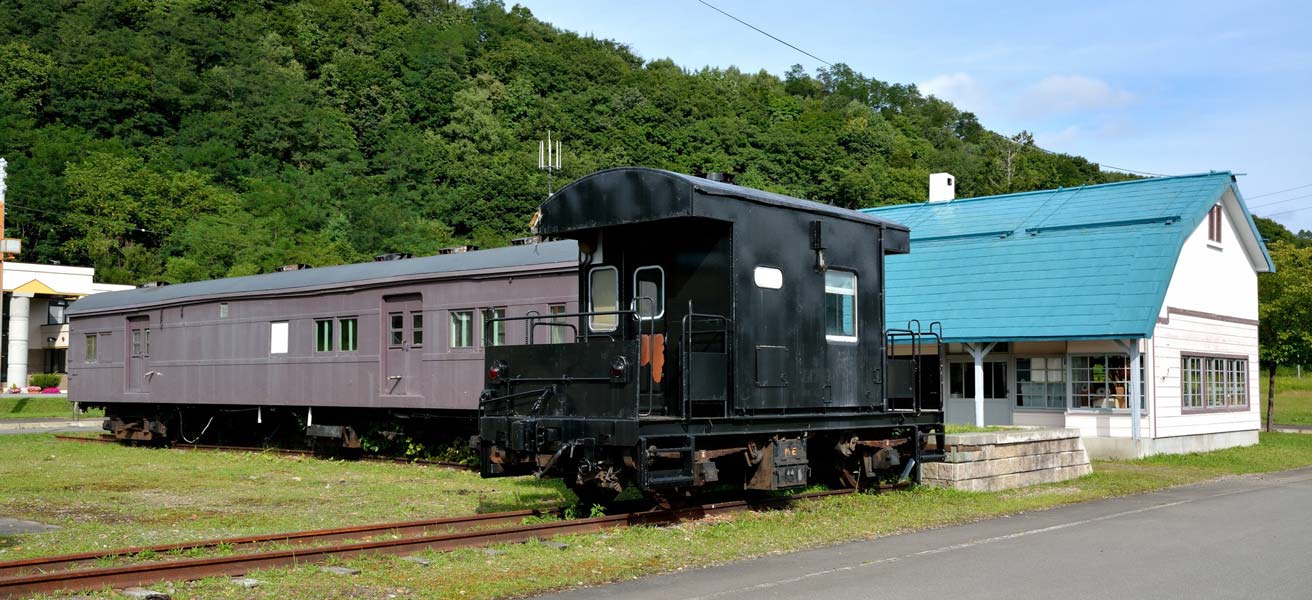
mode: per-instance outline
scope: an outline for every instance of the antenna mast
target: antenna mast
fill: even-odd
[[[552,139],[552,133],[549,129],[547,139],[539,142],[539,156],[538,169],[545,170],[548,174],[548,198],[554,193],[553,182],[553,173],[561,169],[561,141]]]

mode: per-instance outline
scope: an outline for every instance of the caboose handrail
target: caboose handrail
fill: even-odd
[[[592,317],[599,316],[622,316],[635,314],[635,310],[600,311],[592,311],[543,315],[532,310],[532,313],[520,316],[509,316],[484,319],[482,340],[484,347],[488,346],[488,336],[494,324],[515,321],[530,321],[527,345],[535,345],[533,330],[536,326],[569,327],[575,331],[575,342],[580,337],[578,328],[573,324],[565,321],[563,319]],[[602,333],[612,338],[614,331]],[[539,323],[532,323],[539,320],[544,321]]]
[[[693,334],[721,334],[724,354],[731,357],[732,336],[730,334],[732,327],[732,320],[722,315],[695,312],[691,301],[688,301],[688,310],[681,322],[681,336],[680,353],[682,377],[682,406],[684,422],[690,422],[692,404],[691,395],[692,370],[691,349]],[[700,332],[693,331],[697,320],[714,321],[721,323],[720,329]],[[734,380],[726,372],[725,409],[725,417],[728,411],[729,393],[728,384]],[[731,361],[726,363],[726,368],[732,370]]]

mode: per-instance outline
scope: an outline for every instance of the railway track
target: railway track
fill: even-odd
[[[851,490],[834,490],[752,502],[742,500],[701,505],[673,510],[647,510],[601,517],[522,524],[523,518],[545,514],[540,511],[517,511],[443,519],[178,544],[148,548],[127,548],[110,552],[59,556],[0,563],[0,597],[12,598],[41,593],[149,585],[163,581],[239,575],[258,569],[301,565],[368,555],[404,555],[426,550],[446,551],[502,543],[518,543],[571,534],[582,534],[641,525],[664,525],[750,510],[782,508],[797,502],[851,493]],[[165,552],[198,548],[245,547],[284,541],[306,547],[210,557],[168,560],[123,566],[76,568],[89,562],[113,557],[139,555],[148,551]],[[388,539],[366,539],[337,545],[311,546],[311,542],[361,538],[386,534]]]
[[[167,447],[172,449],[210,451],[258,452],[294,456],[324,457],[323,454],[310,450],[222,445],[174,443]],[[418,464],[462,470],[474,470],[470,466],[459,462],[366,456],[348,459],[358,461],[403,464]],[[98,437],[90,437],[55,434],[55,440],[84,443],[126,444],[125,442],[107,434],[102,434]]]

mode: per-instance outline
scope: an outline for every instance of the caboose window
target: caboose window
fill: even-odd
[[[91,363],[97,361],[97,344],[98,338],[96,334],[87,334],[85,338],[85,362]]]
[[[634,273],[634,299],[635,307],[640,319],[646,320],[660,319],[664,314],[664,270],[658,266],[647,266],[636,269]]]
[[[596,267],[589,273],[589,312],[618,313],[619,307],[618,272],[615,267]],[[613,331],[618,328],[619,314],[590,315],[588,322],[590,331],[605,332]]]
[[[412,319],[411,336],[411,346],[420,347],[424,344],[423,323],[423,317],[422,313],[416,312],[411,314]]]
[[[316,337],[315,350],[318,352],[328,352],[333,350],[333,320],[318,320],[316,323]]]
[[[856,325],[857,319],[856,297],[857,291],[857,278],[855,273],[835,270],[827,270],[825,276],[825,292],[826,338],[831,341],[857,341]]]

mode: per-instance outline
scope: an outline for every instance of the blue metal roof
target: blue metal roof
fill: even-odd
[[[948,341],[977,341],[1151,338],[1182,245],[1228,189],[1233,191],[1267,267],[1261,270],[1275,270],[1229,171],[1203,174],[1138,180],[1083,187],[868,209],[872,213],[911,227],[911,253],[887,257],[887,323],[894,328],[914,318],[922,322],[940,321]]]

